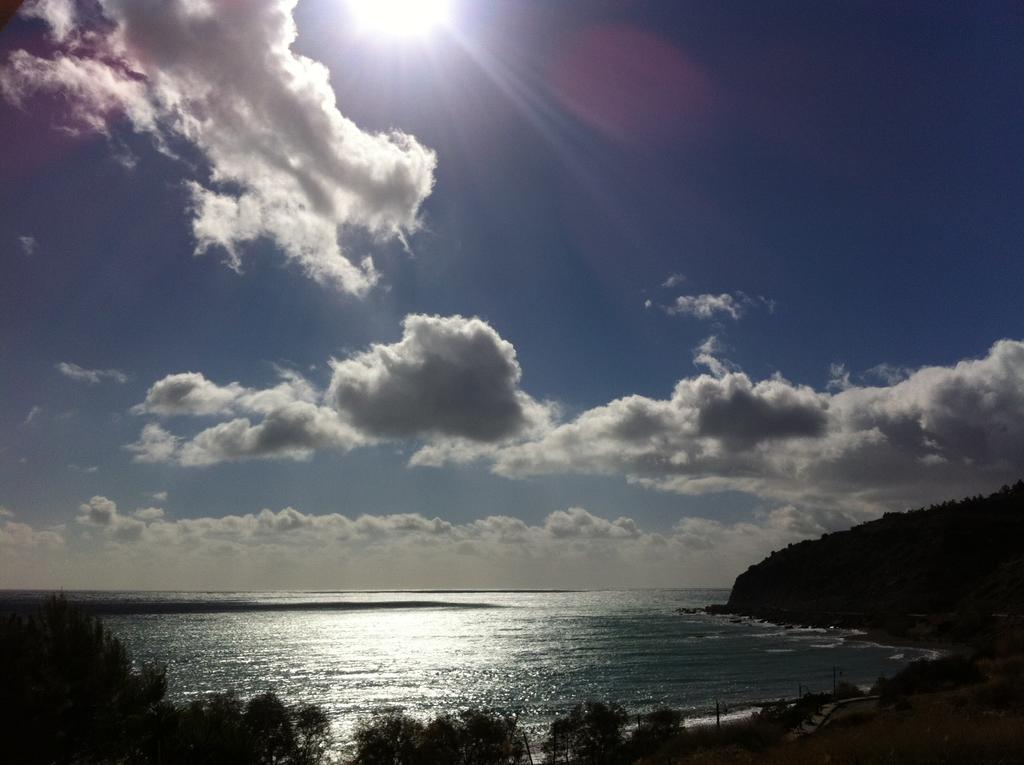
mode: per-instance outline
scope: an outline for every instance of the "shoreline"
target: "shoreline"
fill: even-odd
[[[703,612],[713,616],[741,618],[759,621],[786,629],[824,629],[850,632],[842,639],[868,643],[891,648],[903,648],[934,651],[942,653],[962,653],[970,651],[970,647],[962,643],[939,639],[896,635],[880,627],[867,625],[855,617],[865,615],[843,614],[824,612],[789,612],[779,609],[767,609],[760,611],[748,611],[730,608],[724,604],[712,604],[704,608]]]

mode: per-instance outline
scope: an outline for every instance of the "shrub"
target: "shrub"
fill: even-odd
[[[630,760],[651,754],[659,749],[670,739],[679,733],[683,715],[677,710],[666,708],[661,708],[640,717],[636,728],[629,738],[627,748]]]
[[[24,617],[12,616],[0,621],[0,734],[4,742],[4,761],[26,765],[38,763],[190,763],[313,765],[323,762],[331,742],[327,717],[317,706],[290,707],[271,693],[261,694],[244,705],[232,694],[219,694],[179,707],[164,701],[166,686],[163,670],[149,668],[134,670],[125,648],[101,623],[62,597],[49,597],[37,613]]]
[[[9,761],[22,763],[93,762],[141,759],[148,725],[159,715],[166,686],[163,670],[148,669],[136,673],[122,644],[95,619],[69,604],[63,597],[49,597],[38,612],[27,617],[11,616],[0,622],[0,677],[4,677],[0,694],[0,728]]]
[[[746,762],[755,754],[759,754],[782,739],[785,731],[777,724],[754,717],[750,719],[723,724],[720,728],[715,726],[697,726],[684,729],[669,739],[654,753],[640,761],[646,765],[675,765],[682,761],[690,762],[692,758],[714,757],[714,753],[727,752]]]
[[[524,748],[515,718],[491,711],[468,709],[456,716],[442,715],[426,724],[400,710],[385,709],[376,712],[369,718],[361,721],[355,735],[356,751],[355,762],[361,765],[513,765],[522,759]]]
[[[917,693],[928,693],[952,689],[980,682],[984,678],[975,663],[966,657],[957,654],[932,660],[920,660],[912,662],[891,678],[880,678],[873,688],[872,692],[881,695],[883,703],[890,703],[900,697]]]
[[[577,705],[571,710],[568,716],[556,719],[551,725],[549,737],[544,741],[543,748],[552,762],[561,759],[593,765],[607,765],[620,762],[624,756],[623,747],[623,729],[627,720],[627,714],[620,705],[592,701]]]

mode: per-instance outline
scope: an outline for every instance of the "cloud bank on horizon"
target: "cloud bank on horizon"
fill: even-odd
[[[326,67],[291,50],[298,32],[292,14],[298,0],[254,0],[244,3],[177,0],[98,0],[95,8],[78,6],[71,0],[33,0],[23,12],[46,21],[56,50],[48,57],[16,49],[0,72],[0,95],[19,106],[38,94],[63,99],[68,104],[65,129],[110,135],[122,120],[135,132],[150,137],[158,149],[169,156],[198,154],[206,170],[187,180],[196,255],[218,247],[235,270],[242,267],[245,244],[269,237],[286,257],[316,281],[354,295],[364,295],[379,279],[371,257],[354,263],[344,249],[343,228],[357,226],[380,238],[403,238],[419,228],[419,207],[432,190],[437,156],[402,131],[372,134],[361,130],[338,110]]]
[[[786,506],[762,514],[758,521],[727,524],[704,518],[683,518],[667,534],[645,530],[632,517],[602,518],[578,506],[552,512],[536,525],[505,515],[489,515],[461,524],[413,513],[350,516],[342,513],[306,514],[292,507],[217,517],[173,518],[160,507],[144,507],[125,514],[112,499],[99,495],[80,504],[73,524],[39,530],[10,518],[0,518],[0,575],[10,586],[54,586],[71,578],[84,587],[122,587],[124,572],[131,572],[134,587],[210,588],[212,582],[223,588],[316,588],[326,581],[344,581],[347,587],[450,587],[452,569],[457,570],[463,588],[550,587],[553,580],[570,587],[658,586],[682,575],[694,583],[720,584],[721,572],[762,555],[796,537],[815,535],[853,521],[857,516],[828,513],[807,514]]]

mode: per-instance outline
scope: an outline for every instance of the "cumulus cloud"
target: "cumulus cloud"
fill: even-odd
[[[187,438],[175,435],[156,422],[147,423],[138,441],[128,446],[139,462],[173,462],[191,467],[255,458],[308,459],[316,450],[333,449],[343,451],[384,440],[415,439],[425,443],[413,458],[414,464],[429,465],[478,459],[504,443],[528,437],[550,426],[553,408],[534,400],[519,388],[521,373],[514,348],[487,323],[476,318],[411,315],[405,318],[401,341],[377,345],[343,360],[332,361],[332,378],[327,391],[320,391],[295,372],[279,369],[280,384],[266,389],[249,388],[235,382],[220,386],[196,371],[169,375],[153,384],[133,413],[167,418],[184,415],[230,417]]]
[[[317,450],[330,448],[344,451],[368,442],[332,409],[306,402],[296,401],[277,407],[254,425],[248,418],[237,418],[214,426],[202,431],[181,446],[177,453],[177,461],[186,466],[204,466],[221,462],[260,458],[286,458],[300,460],[307,459]]]
[[[128,383],[129,378],[127,374],[117,369],[87,369],[73,363],[59,362],[55,367],[61,374],[70,379],[92,385],[108,380],[120,384]]]
[[[365,352],[334,364],[329,397],[358,429],[373,436],[388,438],[438,435],[480,442],[493,442],[516,435],[546,420],[547,410],[518,388],[522,374],[513,345],[501,338],[489,324],[476,318],[411,315],[404,320],[402,340],[390,345],[375,345]]]
[[[18,106],[37,93],[58,97],[67,102],[66,129],[111,135],[120,117],[137,133],[150,136],[161,151],[173,156],[180,145],[205,159],[207,174],[187,181],[197,255],[215,247],[225,253],[230,266],[241,267],[244,244],[267,237],[311,278],[351,294],[364,294],[379,278],[370,258],[355,263],[346,255],[342,234],[346,227],[360,226],[379,238],[402,238],[419,227],[419,207],[432,189],[437,156],[403,132],[367,133],[339,112],[326,67],[291,50],[297,34],[292,12],[297,0],[254,0],[242,4],[225,0],[98,0],[103,21],[76,17],[74,6],[64,0],[30,3],[26,12],[48,22],[56,49],[47,57],[16,49],[0,71],[0,94]]]
[[[136,414],[149,414],[167,417],[179,415],[212,416],[236,413],[253,413],[268,414],[290,403],[301,402],[314,403],[318,398],[318,393],[304,377],[290,370],[278,368],[279,384],[267,389],[254,389],[245,387],[236,382],[220,385],[207,380],[202,373],[190,372],[171,374],[154,383],[148,390],[144,401],[131,409]]]
[[[236,382],[221,387],[209,381],[200,373],[186,372],[169,375],[153,384],[147,392],[144,402],[134,407],[132,411],[138,414],[154,414],[163,416],[180,415],[213,415],[229,413],[241,395],[245,394],[245,389]]]
[[[36,529],[28,524],[11,521],[4,521],[0,526],[0,548],[8,551],[35,548],[51,548],[60,547],[65,542],[59,530],[51,529]]]
[[[522,373],[513,347],[482,319],[414,315],[406,317],[401,339],[334,361],[331,384],[322,392],[293,372],[282,371],[280,384],[267,389],[215,384],[196,372],[169,376],[155,383],[135,411],[156,416],[201,415],[227,418],[190,436],[175,435],[154,421],[146,424],[138,441],[128,447],[139,461],[199,466],[255,458],[305,459],[321,449],[344,450],[386,441],[411,440],[419,445],[409,464],[427,466],[483,460],[498,474],[510,477],[574,473],[620,475],[636,485],[686,494],[739,491],[791,505],[847,512],[899,508],[986,489],[1017,479],[1024,470],[1024,342],[999,340],[984,357],[948,367],[925,367],[888,386],[854,385],[843,367],[833,370],[840,381],[820,392],[777,375],[757,381],[722,356],[722,344],[712,335],[697,347],[694,360],[712,373],[681,379],[666,400],[636,395],[622,397],[561,422],[555,406],[532,399],[521,387]]]
[[[96,496],[80,506],[74,530],[48,532],[66,543],[69,549],[50,553],[40,547],[36,561],[44,571],[54,567],[92,586],[174,588],[201,582],[203,586],[238,587],[240,573],[251,587],[317,587],[342,580],[348,587],[391,586],[477,587],[662,586],[679,581],[679,576],[695,584],[726,584],[744,566],[761,557],[769,548],[813,532],[815,527],[790,528],[785,508],[764,512],[752,520],[728,525],[704,518],[682,518],[675,527],[661,533],[646,529],[629,516],[606,517],[581,507],[555,510],[533,524],[508,515],[491,515],[459,522],[413,513],[351,515],[339,512],[307,513],[294,507],[220,516],[169,519],[157,508],[142,508],[125,517],[112,499]],[[41,544],[47,532],[22,524],[16,529],[20,545]],[[0,545],[7,553],[11,543],[0,525]]]
[[[543,527],[545,532],[558,539],[571,538],[632,539],[639,537],[641,532],[633,518],[620,517],[612,521],[595,516],[583,508],[574,507],[564,511],[555,511],[546,518]]]
[[[157,423],[150,422],[144,425],[138,440],[126,446],[126,449],[134,454],[134,461],[142,463],[158,463],[173,462],[178,452],[181,439],[168,431]]]
[[[111,526],[119,516],[114,502],[102,496],[96,496],[79,506],[80,515],[77,520],[84,524],[103,527]]]
[[[683,295],[676,298],[673,304],[665,307],[665,311],[670,315],[679,315],[690,316],[701,319],[712,319],[717,315],[722,314],[736,320],[742,316],[746,308],[747,302],[741,293],[737,293],[738,297],[725,293],[715,295],[706,293],[695,295]]]
[[[777,376],[757,382],[736,370],[681,380],[668,400],[629,396],[586,411],[535,440],[501,449],[494,457],[494,470],[508,476],[574,472],[623,475],[630,481],[653,488],[690,494],[732,490],[825,509],[899,508],[990,488],[1016,479],[1024,470],[1024,343],[1006,340],[995,343],[985,357],[948,367],[923,367],[893,385],[873,387],[852,386],[835,392],[818,392]]]
[[[94,496],[88,502],[80,504],[79,509],[80,515],[76,519],[79,524],[96,529],[116,540],[128,542],[140,539],[146,527],[146,523],[142,520],[122,515],[119,511],[115,502],[103,496]]]

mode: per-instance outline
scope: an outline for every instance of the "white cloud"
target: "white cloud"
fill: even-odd
[[[82,466],[72,463],[68,465],[68,468],[76,472],[87,474],[96,474],[99,470],[99,466]]]
[[[36,529],[28,524],[10,521],[5,521],[0,526],[0,549],[6,549],[9,553],[11,549],[42,548],[53,548],[63,545],[64,540],[59,530],[47,529]]]
[[[144,463],[160,463],[173,462],[178,454],[181,439],[172,434],[157,423],[150,422],[144,425],[138,440],[124,447],[134,454],[134,461]]]
[[[114,502],[102,496],[96,496],[79,506],[80,515],[78,519],[79,523],[96,526],[105,527],[112,525],[119,516]]]
[[[515,436],[546,421],[549,411],[520,390],[521,371],[513,345],[501,338],[489,324],[476,318],[409,315],[403,322],[403,337],[397,344],[375,345],[369,350],[342,361],[334,361],[329,399],[361,431],[373,437],[394,438],[435,435],[479,442],[494,442]]]
[[[86,383],[92,385],[107,380],[120,384],[128,383],[129,378],[127,374],[117,369],[87,369],[73,363],[59,362],[55,367],[61,374],[73,380]]]
[[[557,539],[570,538],[632,539],[640,536],[640,531],[635,521],[626,517],[620,517],[612,521],[597,517],[580,507],[572,507],[565,511],[554,511],[545,520],[543,528],[546,533]]]
[[[151,385],[144,401],[131,409],[135,414],[163,416],[190,415],[232,417],[186,438],[175,435],[157,423],[147,423],[138,441],[128,446],[139,462],[174,462],[187,466],[203,466],[228,461],[262,458],[308,459],[318,449],[346,450],[387,440],[414,439],[425,442],[412,459],[413,464],[432,465],[481,459],[504,443],[529,438],[549,427],[555,408],[534,400],[519,388],[521,372],[513,347],[482,319],[410,315],[403,322],[403,338],[394,344],[378,344],[345,360],[334,360],[332,380],[328,391],[319,391],[294,371],[278,370],[282,382],[268,389],[247,388],[236,382],[221,386],[194,372],[169,375]]]
[[[317,449],[331,448],[347,450],[370,441],[349,424],[332,408],[321,404],[322,395],[304,378],[291,370],[277,369],[281,380],[276,386],[262,390],[245,387],[235,382],[222,386],[209,381],[200,373],[182,373],[169,375],[150,386],[144,401],[131,410],[137,414],[151,414],[166,417],[185,415],[200,416],[222,416],[241,415],[202,430],[189,439],[174,435],[157,423],[146,423],[138,441],[128,446],[138,462],[174,462],[187,466],[205,466],[221,462],[266,458],[308,459]],[[253,423],[252,414],[262,417]]]
[[[345,450],[376,443],[407,439],[419,445],[409,464],[432,466],[481,460],[506,477],[575,473],[618,475],[640,486],[686,494],[737,491],[792,505],[847,512],[898,508],[983,490],[1016,480],[1024,470],[1024,341],[996,342],[985,357],[948,367],[924,367],[896,384],[873,387],[852,385],[843,368],[834,370],[842,383],[820,392],[777,375],[756,381],[722,356],[721,343],[712,335],[695,349],[695,361],[713,372],[679,380],[668,399],[626,396],[562,422],[554,405],[536,401],[520,387],[522,373],[513,346],[479,318],[407,316],[401,339],[334,362],[330,388],[321,392],[292,371],[268,390],[216,384],[197,373],[170,376],[154,384],[136,412],[162,414],[214,414],[228,418],[189,437],[172,434],[157,423],[147,423],[138,442],[129,446],[138,461],[198,466],[254,458],[306,459],[320,449]]]
[[[606,518],[578,506],[552,512],[535,524],[511,516],[495,515],[459,522],[413,513],[347,515],[336,512],[313,514],[291,507],[234,515],[169,519],[157,508],[144,508],[124,517],[112,500],[98,495],[80,507],[76,533],[45,532],[21,523],[16,531],[21,545],[40,544],[47,534],[68,544],[66,550],[37,549],[36,565],[43,570],[58,570],[86,586],[170,588],[193,586],[239,587],[241,573],[251,587],[322,587],[341,580],[349,587],[499,587],[664,586],[683,579],[696,584],[727,584],[738,570],[763,556],[771,547],[808,535],[818,528],[813,522],[794,527],[785,508],[763,513],[751,521],[729,525],[702,518],[684,518],[670,531],[660,533],[645,529],[630,517]],[[0,548],[12,550],[0,526]]]
[[[315,451],[329,448],[344,451],[368,442],[365,438],[342,419],[334,409],[305,402],[295,401],[281,406],[268,413],[262,420],[254,424],[247,418],[237,418],[208,428],[181,445],[175,458],[184,466],[205,466],[221,462],[260,458],[308,459]]]
[[[829,380],[826,386],[827,390],[834,390],[838,391],[845,390],[853,386],[850,377],[850,373],[845,364],[839,363],[831,363],[829,369]]]
[[[908,378],[914,372],[911,368],[904,366],[882,363],[868,369],[863,373],[864,378],[868,380],[872,380],[883,383],[887,385],[894,385]]]
[[[158,491],[154,492],[149,492],[147,495],[148,497],[157,502],[166,502],[169,496],[167,491]]]
[[[98,0],[106,22],[94,25],[75,24],[70,4],[51,1],[33,4],[29,12],[47,21],[60,48],[48,58],[16,49],[0,72],[0,94],[18,105],[34,94],[54,95],[67,101],[67,128],[110,134],[114,120],[122,114],[135,132],[151,136],[159,149],[172,156],[174,146],[183,143],[202,154],[208,164],[208,176],[188,181],[196,253],[221,248],[232,267],[241,268],[244,244],[268,237],[311,278],[352,294],[364,294],[379,278],[369,257],[355,264],[344,252],[343,228],[357,225],[382,238],[402,238],[419,227],[419,207],[432,188],[437,156],[404,132],[365,133],[338,110],[326,67],[291,50],[298,33],[292,15],[296,0],[253,0],[244,3],[216,0]]]
[[[187,372],[169,375],[153,384],[148,391],[144,402],[132,409],[137,414],[154,414],[162,416],[181,415],[214,415],[230,413],[238,400],[247,390],[235,382],[222,387],[207,380],[201,373]]]
[[[738,297],[725,293],[715,295],[706,293],[697,295],[683,295],[676,298],[673,304],[666,306],[664,310],[670,315],[681,315],[690,316],[701,319],[711,319],[719,314],[723,314],[735,320],[739,319],[745,311],[749,301],[742,293],[737,293]]]
[[[881,387],[851,387],[830,394],[793,384],[778,376],[755,383],[745,373],[723,370],[718,377],[702,376],[681,380],[667,401],[632,395],[587,411],[535,440],[501,449],[494,455],[494,470],[512,476],[575,472],[622,475],[639,485],[690,494],[733,490],[826,510],[896,509],[985,490],[1017,479],[1024,470],[1024,342],[1005,340],[995,343],[985,357],[951,366],[920,369],[901,382]]]
[[[76,519],[79,524],[96,529],[108,536],[119,541],[128,542],[139,540],[146,528],[145,521],[122,515],[118,510],[116,503],[103,496],[94,496],[87,502],[79,506],[80,515]]]
[[[31,236],[19,236],[18,239],[19,245],[23,254],[30,257],[36,254],[38,247],[37,240]]]
[[[33,424],[43,412],[43,407],[34,404],[30,409],[22,423],[25,426],[29,426]]]
[[[678,273],[672,273],[662,282],[661,287],[666,288],[671,288],[679,285],[686,281],[685,275]]]
[[[711,335],[701,342],[693,351],[693,363],[697,366],[705,366],[715,377],[721,377],[730,372],[740,371],[737,365],[722,356],[726,349],[717,335]]]
[[[41,19],[47,23],[51,35],[58,43],[68,38],[73,31],[77,20],[77,15],[74,0],[30,0],[24,4],[20,10],[22,16]]]

